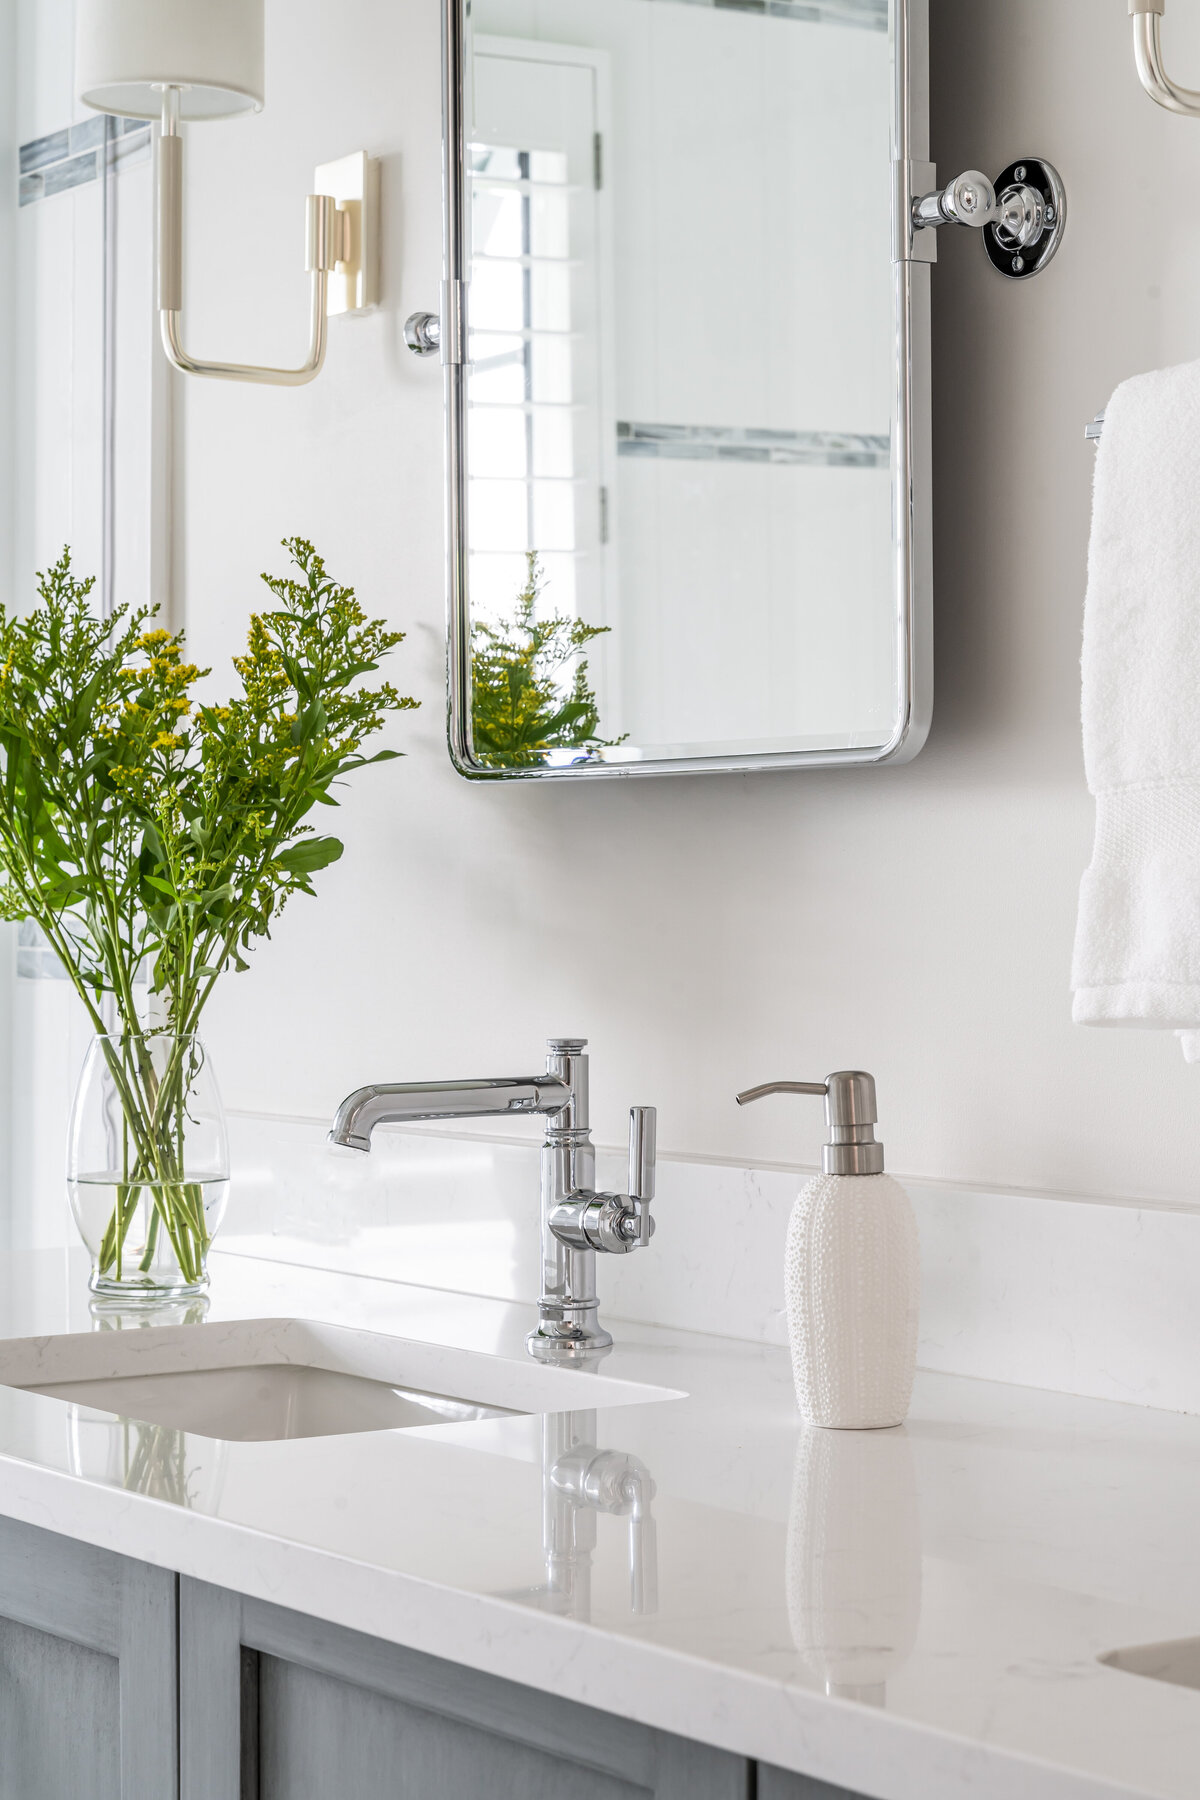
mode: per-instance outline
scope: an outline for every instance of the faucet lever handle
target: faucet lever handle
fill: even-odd
[[[650,1207],[655,1191],[656,1149],[656,1107],[635,1106],[630,1108],[628,1195],[637,1204],[638,1222],[638,1244],[643,1247],[649,1244],[652,1229]]]

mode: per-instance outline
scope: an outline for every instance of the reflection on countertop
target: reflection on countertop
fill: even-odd
[[[916,1643],[921,1610],[922,1550],[914,1461],[905,1427],[874,1431],[839,1431],[803,1426],[798,1440],[787,1547],[787,1599],[793,1642],[828,1694],[885,1706],[887,1682],[900,1671]]]
[[[597,1414],[592,1409],[543,1415],[541,1464],[545,1581],[538,1586],[500,1596],[534,1605],[554,1614],[584,1621],[591,1620],[591,1576],[601,1514],[628,1521],[629,1611],[634,1616],[657,1611],[657,1542],[651,1506],[656,1488],[648,1468],[641,1459],[624,1451],[597,1446]]]
[[[1200,1418],[949,1377],[920,1376],[907,1425],[887,1433],[806,1432],[796,1415],[787,1352],[742,1342],[626,1323],[602,1374],[666,1391],[668,1398],[429,1426],[289,1440],[226,1442],[145,1426],[0,1385],[0,1512],[387,1639],[887,1800],[1114,1800],[1118,1795],[1193,1800],[1200,1759],[1200,1697],[1186,1688],[1132,1678],[1099,1660],[1116,1647],[1194,1637],[1200,1629]],[[245,1319],[306,1320],[433,1345],[454,1344],[526,1369],[527,1306],[216,1254],[207,1328]],[[84,1258],[40,1251],[0,1261],[0,1378],[8,1340],[155,1326],[89,1313]]]

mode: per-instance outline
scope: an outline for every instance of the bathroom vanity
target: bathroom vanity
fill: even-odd
[[[192,1800],[368,1800],[395,1795],[452,1800],[545,1800],[565,1792],[592,1800],[647,1794],[658,1800],[748,1800],[754,1778],[765,1800],[817,1800],[813,1785],[779,1771],[756,1769],[746,1759],[352,1631],[12,1520],[0,1519],[0,1659],[5,1669],[5,1746],[0,1752],[2,1790],[29,1800],[143,1800],[177,1793]]]
[[[951,1377],[921,1376],[907,1427],[894,1432],[804,1432],[795,1416],[787,1354],[764,1346],[626,1323],[597,1369],[544,1367],[526,1353],[527,1307],[219,1254],[204,1321],[90,1316],[81,1271],[56,1251],[9,1258],[0,1288],[0,1790],[28,1800],[223,1800],[224,1796],[523,1800],[568,1792],[592,1800],[838,1800],[1191,1800],[1200,1759],[1200,1702],[1182,1657],[1137,1675],[1103,1660],[1114,1652],[1195,1637],[1200,1615],[1193,1528],[1200,1497],[1200,1419]]]

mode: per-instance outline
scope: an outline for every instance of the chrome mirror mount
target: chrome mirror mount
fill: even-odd
[[[980,228],[985,254],[998,272],[1010,279],[1027,279],[1041,272],[1055,255],[1065,230],[1067,210],[1065,186],[1057,170],[1043,158],[1026,157],[1010,162],[993,183],[979,171],[968,170],[942,189],[915,196],[909,206],[911,253],[933,261],[933,232],[947,224]]]

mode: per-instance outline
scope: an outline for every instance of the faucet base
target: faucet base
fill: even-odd
[[[536,1329],[527,1334],[525,1341],[527,1352],[537,1360],[555,1363],[578,1363],[607,1354],[613,1343],[612,1335],[599,1324],[595,1313],[589,1323],[543,1319]]]

